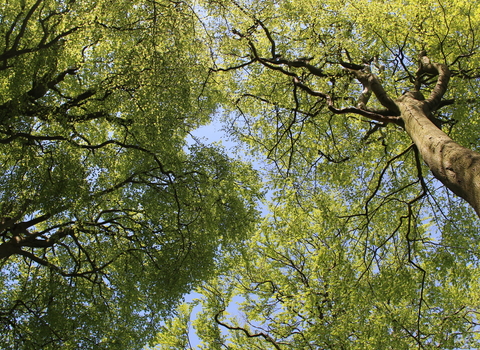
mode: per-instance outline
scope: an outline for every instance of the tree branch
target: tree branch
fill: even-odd
[[[351,113],[358,114],[373,120],[385,123],[393,123],[398,125],[402,125],[402,121],[400,117],[390,115],[384,115],[371,111],[364,109],[354,107],[350,107],[339,109],[334,107],[332,99],[330,96],[324,93],[315,91],[310,88],[304,84],[300,82],[298,78],[294,78],[294,84],[298,86],[309,94],[313,96],[317,96],[322,98],[326,100],[329,110],[336,114],[346,114]]]
[[[272,59],[260,57],[256,48],[252,41],[248,40],[254,59],[252,61],[257,61],[270,69],[279,71],[285,75],[293,77],[294,84],[312,96],[316,96],[326,100],[329,110],[336,114],[346,114],[351,113],[358,114],[373,120],[386,123],[393,123],[399,125],[403,124],[400,117],[400,112],[394,100],[389,97],[379,80],[375,75],[363,72],[364,66],[345,62],[339,62],[343,67],[353,73],[358,80],[363,84],[364,88],[359,101],[358,108],[354,107],[339,109],[334,107],[332,98],[327,94],[313,90],[301,82],[300,79],[296,73],[283,69],[281,65],[289,67],[300,68],[305,68],[312,74],[318,77],[330,77],[330,75],[324,73],[322,69],[308,63],[309,59],[290,60],[284,59],[277,55],[274,48],[274,41],[266,27],[260,23],[272,45]],[[372,91],[379,101],[387,110],[380,113],[373,111],[367,110],[365,106],[370,97]]]
[[[350,63],[348,66],[344,63],[340,63],[343,67],[347,69],[363,84],[364,88],[368,88],[368,90],[373,92],[380,103],[386,108],[390,111],[391,115],[396,116],[400,116],[400,111],[394,100],[390,97],[377,77],[373,74],[364,72],[363,70],[350,68]],[[357,65],[355,66],[362,67]]]
[[[265,339],[267,341],[274,346],[275,349],[280,350],[282,350],[281,349],[277,343],[273,340],[271,336],[262,332],[260,333],[256,333],[252,334],[246,329],[242,327],[236,327],[230,326],[223,322],[219,320],[219,318],[220,314],[225,310],[220,310],[214,317],[215,321],[220,325],[230,330],[242,331],[246,336],[250,338],[261,337]]]
[[[420,58],[419,63],[420,66],[417,72],[417,78],[425,74],[438,75],[437,82],[429,97],[425,101],[426,105],[429,107],[430,111],[434,111],[446,104],[442,104],[442,99],[447,90],[451,74],[447,66],[443,64],[433,62],[426,56],[426,52],[422,51],[420,54]]]

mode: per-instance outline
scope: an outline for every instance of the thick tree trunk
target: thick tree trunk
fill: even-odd
[[[410,136],[417,147],[423,159],[438,180],[442,182],[449,189],[472,205],[480,218],[480,154],[461,146],[455,142],[436,126],[428,117],[430,113],[427,102],[415,99],[411,94],[406,94],[396,102],[400,109],[401,117],[405,124],[405,129]]]

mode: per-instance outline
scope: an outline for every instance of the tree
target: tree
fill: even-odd
[[[256,216],[255,203],[259,195],[255,174],[247,165],[226,156],[220,148],[199,145],[187,146],[186,138],[193,129],[208,122],[216,108],[217,92],[205,84],[208,74],[205,63],[207,53],[205,43],[195,39],[197,27],[194,12],[187,2],[161,1],[92,1],[28,0],[6,2],[0,6],[0,144],[1,180],[0,203],[0,292],[0,347],[7,349],[107,348],[122,349],[140,349],[158,330],[163,319],[195,285],[209,277],[220,265],[219,257],[247,236]]]
[[[264,161],[264,176],[270,190],[269,213],[232,268],[200,289],[204,307],[194,324],[203,342],[200,348],[261,349],[468,349],[478,347],[479,277],[478,210],[478,158],[480,58],[479,52],[480,10],[466,1],[314,1],[297,2],[289,1],[252,2],[248,1],[211,1],[208,8],[213,19],[211,29],[223,33],[216,45],[218,57],[212,69],[231,100],[225,118],[231,131]],[[237,316],[224,312],[232,301],[241,298]]]
[[[264,141],[261,147],[278,166],[281,171],[292,172],[296,148],[300,149],[303,136],[310,132],[309,124],[320,123],[321,116],[325,114],[337,119],[359,115],[360,127],[357,133],[356,143],[372,143],[372,138],[390,124],[398,126],[395,131],[406,132],[417,150],[436,178],[452,191],[469,202],[478,213],[478,154],[454,143],[440,128],[452,134],[457,128],[452,125],[466,118],[463,108],[457,108],[459,103],[465,103],[475,110],[476,102],[468,85],[475,89],[478,76],[475,35],[477,29],[477,15],[469,4],[458,2],[447,7],[437,4],[417,9],[415,5],[368,3],[351,4],[342,2],[334,2],[321,5],[311,2],[298,9],[288,2],[275,5],[262,4],[246,12],[245,7],[235,2],[231,6],[250,20],[227,17],[225,27],[230,29],[232,34],[226,37],[219,46],[227,59],[225,64],[214,70],[232,72],[232,80],[237,75],[237,84],[229,89],[237,98],[235,105],[249,120],[248,127],[236,131],[257,141],[268,131],[255,116],[259,116],[258,109],[267,109],[276,122],[269,131],[277,137],[269,143]],[[350,157],[319,150],[315,160],[340,161]],[[459,135],[460,141],[475,147],[475,142]],[[452,13],[467,20],[463,23],[453,22]],[[264,86],[270,81],[273,89],[265,91]],[[362,13],[366,9],[373,11],[374,15]],[[448,89],[452,98],[444,99]],[[238,78],[240,69],[246,72]],[[383,26],[373,24],[378,20]],[[317,127],[316,133],[324,132]],[[374,95],[377,101],[370,101]],[[449,83],[452,76],[456,80]]]

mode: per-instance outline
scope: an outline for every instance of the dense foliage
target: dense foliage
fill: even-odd
[[[192,322],[203,349],[470,349],[479,347],[479,236],[478,219],[471,207],[448,190],[433,176],[404,127],[403,115],[395,114],[372,84],[379,83],[395,105],[407,91],[431,97],[439,83],[439,70],[422,68],[422,62],[436,62],[450,71],[447,92],[429,119],[460,144],[475,151],[479,151],[480,9],[468,1],[285,1],[209,1],[211,31],[217,33],[215,79],[230,96],[229,109],[225,116],[227,127],[259,157],[269,191],[268,212],[234,268],[199,289],[198,300],[178,310],[179,317],[168,324],[158,338],[158,349],[190,348],[188,326]],[[200,313],[187,317],[193,305],[202,305]],[[164,334],[176,334],[175,340]]]
[[[190,330],[192,324],[204,349],[467,349],[479,347],[479,228],[472,200],[435,169],[428,153],[439,153],[435,145],[421,142],[435,138],[410,126],[408,120],[417,118],[421,125],[443,130],[448,144],[461,144],[473,165],[461,165],[478,179],[480,91],[480,9],[469,1],[303,0],[254,1],[244,0],[174,1],[164,0],[22,0],[0,5],[0,265],[0,347],[7,349],[138,349],[149,343],[163,349],[188,349],[193,346]],[[193,129],[210,122],[212,114],[223,110],[225,130],[255,159],[267,194],[261,221],[256,210],[261,187],[252,167],[227,155],[222,149],[189,140]],[[181,297],[196,288],[197,300],[180,305]],[[444,168],[456,175],[462,160]],[[474,180],[471,193],[479,192],[480,184]]]
[[[208,74],[205,43],[196,39],[195,15],[187,4],[167,1],[91,1],[30,0],[5,2],[0,5],[0,267],[0,348],[5,349],[104,349],[140,349],[155,333],[164,318],[183,296],[201,281],[211,276],[223,255],[246,237],[255,219],[255,203],[258,192],[255,173],[242,163],[228,158],[220,149],[186,141],[191,131],[208,122],[216,107],[216,92],[205,84]]]

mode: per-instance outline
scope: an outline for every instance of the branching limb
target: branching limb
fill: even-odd
[[[21,11],[5,34],[5,48],[1,54],[0,52],[0,70],[5,70],[11,67],[7,62],[10,59],[26,54],[39,51],[53,46],[58,43],[60,43],[62,39],[70,35],[81,28],[79,27],[73,27],[58,34],[48,41],[46,40],[54,34],[53,30],[58,25],[58,21],[53,23],[53,28],[48,28],[46,22],[52,18],[55,13],[51,13],[44,18],[39,20],[41,26],[43,30],[43,34],[41,38],[37,43],[30,47],[21,47],[22,41],[27,41],[26,33],[28,33],[28,27],[34,14],[43,2],[43,0],[37,0],[25,14],[23,19],[20,25],[20,19],[23,14]],[[19,26],[18,32],[14,35],[15,29]],[[40,15],[44,8],[39,8]]]
[[[419,62],[420,66],[417,72],[417,79],[421,76],[425,74],[433,75],[434,76],[438,75],[437,83],[434,88],[425,102],[431,111],[434,111],[446,104],[442,104],[442,99],[447,90],[451,74],[447,66],[443,64],[433,62],[426,56],[426,52],[422,51],[420,54],[420,58]]]
[[[370,98],[372,93],[368,86],[365,86],[364,84],[364,88],[358,99],[357,104],[357,108],[365,110],[367,108],[366,106]]]
[[[400,116],[400,111],[397,105],[394,100],[390,97],[383,87],[380,81],[374,74],[363,71],[364,66],[354,65],[358,67],[363,69],[353,69],[351,64],[347,64],[344,62],[339,63],[345,68],[349,70],[369,91],[373,92],[380,103],[386,108],[390,111],[391,115],[396,116]]]
[[[79,68],[71,67],[60,73],[51,79],[47,79],[47,76],[42,77],[39,81],[34,81],[34,85],[31,90],[27,91],[27,95],[35,100],[41,98],[46,94],[49,89],[53,89],[56,85],[64,80],[67,75],[75,75],[78,69]]]
[[[271,48],[272,58],[265,58],[260,56],[256,47],[252,41],[248,40],[254,59],[251,61],[257,61],[270,69],[279,71],[284,74],[293,78],[294,84],[312,96],[320,97],[326,101],[328,106],[329,110],[336,114],[346,114],[351,113],[358,114],[373,120],[385,123],[394,123],[402,126],[402,120],[398,117],[400,113],[394,101],[386,93],[377,77],[372,74],[360,71],[364,66],[354,64],[345,62],[341,62],[342,66],[353,73],[359,81],[363,83],[364,89],[361,95],[357,107],[352,107],[340,109],[334,107],[333,100],[330,95],[321,92],[315,91],[303,83],[296,73],[285,69],[281,66],[297,68],[303,68],[307,70],[314,76],[325,78],[331,76],[327,74],[320,68],[310,64],[308,59],[288,60],[283,58],[275,52],[275,43],[270,33],[263,23],[260,23],[266,34],[271,44]],[[366,105],[373,91],[382,104],[388,110],[379,112],[367,110]]]
[[[27,13],[20,28],[19,32],[14,40],[14,41],[10,50],[11,52],[16,51],[19,45],[20,41],[23,37],[25,33],[27,26],[28,22],[42,2],[42,0],[37,0],[32,6]],[[13,27],[11,29],[13,32]]]
[[[267,37],[271,44],[271,50],[272,58],[276,58],[277,57],[276,48],[276,44],[270,32],[263,22],[264,21],[256,20],[257,24],[261,26],[265,33]]]
[[[224,68],[211,68],[210,70],[214,72],[218,72],[220,71],[224,72],[228,71],[235,70],[245,67],[251,64],[256,61],[256,59],[252,59],[247,62],[235,66]]]
[[[396,116],[392,116],[384,115],[374,112],[354,107],[351,107],[339,109],[334,107],[332,99],[330,96],[324,93],[315,91],[310,88],[304,84],[300,82],[298,78],[294,78],[294,84],[298,86],[309,94],[313,96],[317,96],[322,98],[326,100],[329,110],[336,114],[346,114],[351,113],[358,114],[373,120],[385,123],[393,123],[399,125],[403,125],[400,117]]]
[[[264,339],[271,344],[272,344],[275,349],[280,350],[281,350],[280,346],[278,345],[272,337],[267,334],[262,332],[258,333],[251,333],[246,329],[242,327],[237,327],[231,326],[219,320],[220,314],[225,310],[220,310],[214,317],[215,321],[220,325],[227,329],[236,331],[240,331],[244,333],[247,337],[251,338],[260,337]]]
[[[271,65],[284,65],[290,67],[301,68],[305,68],[312,74],[318,77],[330,77],[330,75],[324,73],[322,69],[315,66],[309,63],[307,59],[289,60],[279,57],[275,59],[258,58],[259,61],[263,63],[267,63]]]

